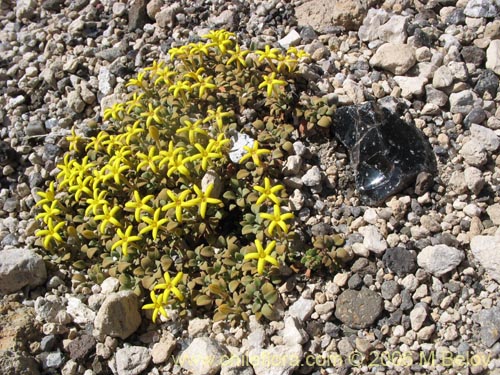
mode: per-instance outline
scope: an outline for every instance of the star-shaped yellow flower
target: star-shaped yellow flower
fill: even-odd
[[[149,309],[153,309],[152,320],[155,324],[158,314],[162,315],[166,318],[168,318],[167,312],[164,308],[164,295],[163,293],[158,296],[157,297],[155,293],[154,290],[150,292],[150,296],[152,301],[152,303],[145,305],[141,308],[145,310]]]
[[[135,189],[133,193],[134,200],[125,203],[125,207],[130,210],[131,209],[135,211],[134,216],[136,221],[139,222],[141,215],[143,211],[153,214],[154,212],[153,208],[146,204],[155,197],[152,195],[147,195],[141,198],[140,193]]]
[[[267,213],[261,213],[260,216],[264,219],[270,220],[268,231],[272,235],[274,230],[277,225],[282,229],[284,233],[288,233],[288,227],[284,220],[290,219],[294,217],[293,213],[286,213],[282,214],[280,206],[277,204],[275,204],[273,210],[273,214]]]
[[[119,206],[115,206],[110,210],[108,205],[104,204],[102,207],[102,214],[94,216],[94,220],[102,222],[99,226],[100,233],[104,233],[107,225],[110,224],[115,225],[115,226],[120,228],[121,224],[117,218],[115,217],[118,212],[120,208]]]
[[[124,233],[120,228],[117,229],[117,233],[120,239],[116,242],[113,244],[111,249],[114,250],[118,247],[120,246],[123,254],[125,257],[128,253],[128,248],[129,244],[138,241],[142,239],[140,236],[132,236],[131,234],[133,227],[132,225],[129,225],[125,231]]]
[[[283,80],[276,79],[276,72],[273,72],[268,75],[264,75],[263,77],[264,81],[260,83],[258,87],[259,89],[267,86],[267,96],[269,97],[274,96],[272,95],[277,96],[279,93],[279,86],[284,86],[288,83],[287,82]]]
[[[247,154],[243,155],[239,162],[241,164],[247,160],[247,159],[252,158],[253,161],[255,165],[259,166],[261,165],[260,156],[261,155],[267,154],[271,153],[271,151],[266,149],[259,149],[259,145],[257,141],[254,141],[252,148],[248,146],[243,146],[243,150],[247,151]]]
[[[183,191],[178,195],[171,191],[172,190],[167,190],[167,194],[170,198],[171,202],[162,207],[162,211],[166,211],[170,209],[175,208],[176,218],[179,223],[183,222],[182,221],[182,209],[185,208],[194,206],[198,204],[198,200],[194,200],[184,201],[191,192],[191,190],[187,189]]]
[[[62,242],[63,240],[61,236],[58,232],[66,223],[63,221],[58,223],[54,226],[52,218],[48,218],[47,229],[38,230],[35,235],[39,237],[44,236],[43,245],[46,249],[49,249],[51,244],[50,245],[52,239],[56,242]]]
[[[153,240],[156,240],[158,232],[162,225],[168,222],[168,218],[164,218],[160,219],[159,217],[161,210],[161,208],[157,208],[154,213],[153,218],[150,218],[145,216],[141,216],[141,220],[147,224],[149,224],[147,226],[140,230],[139,234],[143,234],[151,231],[152,233]]]
[[[275,266],[279,265],[277,259],[270,255],[276,245],[276,241],[271,241],[264,250],[262,243],[257,239],[254,241],[257,251],[245,255],[243,260],[252,260],[254,259],[258,261],[257,266],[257,271],[259,274],[263,274],[265,264],[270,263]]]
[[[271,187],[271,183],[269,179],[270,178],[265,177],[264,182],[264,186],[256,186],[255,185],[254,190],[258,191],[261,194],[256,203],[258,205],[262,204],[266,199],[268,199],[272,200],[275,204],[279,205],[280,201],[279,197],[276,196],[275,193],[285,188],[284,187],[283,185],[277,185],[273,187]]]
[[[154,290],[162,289],[164,290],[163,295],[165,301],[167,301],[170,294],[173,294],[181,303],[184,299],[182,292],[177,288],[177,284],[181,281],[183,276],[183,272],[178,272],[172,281],[168,272],[164,272],[164,283],[159,284],[154,287]]]
[[[58,202],[57,200],[53,200],[50,206],[48,204],[44,204],[42,207],[44,211],[36,215],[35,219],[42,219],[44,223],[48,224],[48,221],[54,219],[54,217],[60,214],[61,210],[57,208]]]
[[[205,192],[202,191],[198,186],[194,185],[193,188],[194,189],[197,196],[197,198],[194,198],[194,202],[195,200],[199,206],[199,210],[201,218],[205,218],[208,203],[209,204],[218,204],[222,203],[222,201],[218,199],[210,197],[212,191],[214,187],[214,186],[213,182],[212,184],[208,185]]]

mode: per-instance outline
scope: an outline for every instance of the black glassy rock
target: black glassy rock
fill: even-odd
[[[435,173],[436,167],[435,158],[428,140],[416,127],[400,119],[398,115],[379,108],[371,102],[339,108],[336,112],[332,129],[335,135],[349,151],[351,163],[355,170],[356,185],[364,204],[377,204],[412,184],[419,173],[424,172]]]

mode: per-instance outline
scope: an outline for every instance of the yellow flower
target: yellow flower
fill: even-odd
[[[219,49],[224,55],[228,47],[234,43],[230,38],[235,36],[235,34],[227,31],[223,29],[220,30],[211,30],[209,33],[202,36],[204,38],[209,39],[213,42],[211,44]]]
[[[177,81],[168,88],[168,91],[173,93],[174,98],[177,98],[180,94],[183,99],[187,99],[186,98],[185,94],[192,91],[192,87],[190,82],[186,80],[182,80]]]
[[[134,110],[137,108],[142,109],[144,109],[144,105],[141,101],[144,95],[144,93],[139,94],[135,92],[134,92],[132,97],[133,98],[126,102],[127,106],[127,114],[129,114]]]
[[[187,133],[190,144],[194,144],[196,135],[198,134],[206,136],[207,132],[203,129],[201,128],[202,122],[200,118],[193,123],[192,121],[188,120],[184,120],[184,124],[185,126],[176,130],[176,134],[183,134]]]
[[[158,314],[162,314],[165,318],[169,318],[164,308],[163,293],[158,296],[156,296],[155,292],[151,291],[150,295],[152,302],[152,303],[145,305],[141,308],[145,310],[149,309],[153,309],[152,320],[155,324]]]
[[[200,81],[192,85],[192,89],[199,88],[199,98],[202,98],[207,90],[212,90],[218,87],[212,82],[213,78],[214,77],[210,76],[208,77],[202,77]]]
[[[112,118],[114,120],[121,120],[123,117],[123,113],[125,110],[124,104],[122,103],[114,103],[113,106],[104,110],[104,120],[109,120],[107,119]]]
[[[252,148],[248,146],[243,146],[243,149],[248,152],[241,158],[239,162],[240,164],[246,161],[247,159],[252,158],[253,161],[255,165],[260,166],[261,164],[259,156],[262,155],[271,153],[271,151],[266,149],[259,149],[259,145],[257,141],[254,141]]]
[[[102,206],[107,204],[107,201],[103,198],[106,196],[107,192],[103,190],[104,191],[99,191],[98,189],[94,188],[93,193],[93,197],[86,200],[86,204],[88,204],[88,206],[85,211],[85,215],[88,216],[92,210],[93,216],[97,215],[98,209]]]
[[[135,219],[138,223],[140,221],[141,213],[144,211],[153,214],[155,210],[146,203],[155,197],[152,195],[148,195],[143,198],[141,198],[139,193],[136,189],[133,193],[134,201],[125,202],[125,206],[127,209],[131,209],[135,211]]]
[[[177,72],[171,71],[168,67],[164,67],[164,68],[158,71],[157,76],[158,77],[153,84],[157,85],[162,83],[166,85],[172,85],[174,80],[170,79],[175,76]]]
[[[223,112],[223,106],[218,106],[216,110],[215,111],[210,109],[207,111],[208,115],[208,116],[203,119],[203,123],[209,122],[215,119],[217,125],[219,130],[222,131],[223,127],[223,119],[227,117],[231,117],[231,112]]]
[[[190,158],[185,158],[182,154],[178,154],[176,157],[172,157],[169,162],[169,168],[167,172],[167,177],[171,177],[174,172],[177,172],[185,176],[190,176],[190,172],[189,169],[184,165],[191,160],[188,159]]]
[[[282,214],[281,209],[279,205],[275,204],[273,208],[273,214],[265,213],[261,213],[260,216],[264,219],[270,220],[268,231],[272,235],[274,230],[277,225],[282,229],[284,233],[288,233],[288,227],[285,221],[294,217],[293,213],[286,213]]]
[[[142,88],[142,89],[146,89],[147,87],[147,83],[144,81],[145,73],[144,71],[138,73],[137,78],[131,78],[126,85],[126,87],[132,86],[136,86]]]
[[[151,146],[148,151],[148,155],[145,154],[141,152],[137,153],[137,157],[141,160],[137,167],[137,171],[145,167],[149,167],[153,173],[158,173],[158,169],[156,163],[157,158],[156,152],[156,148],[155,146]]]
[[[39,192],[35,193],[40,197],[43,198],[37,202],[35,206],[42,206],[45,204],[51,203],[55,200],[55,196],[54,181],[50,181],[48,189],[44,192]]]
[[[107,180],[112,178],[116,184],[120,184],[121,180],[124,180],[122,173],[130,168],[126,165],[122,165],[120,160],[117,158],[111,158],[108,163],[108,164],[103,167],[102,182],[106,182]]]
[[[191,192],[191,190],[187,189],[183,191],[178,195],[177,195],[170,190],[167,190],[167,194],[171,200],[171,202],[162,207],[163,212],[164,211],[175,208],[176,218],[179,223],[183,222],[182,221],[182,209],[194,206],[198,204],[198,202],[194,200],[184,201]]]
[[[69,149],[70,151],[75,150],[73,151],[78,152],[80,151],[78,148],[79,144],[81,141],[81,136],[76,135],[75,129],[73,127],[71,130],[71,136],[67,136],[66,139],[69,143]]]
[[[104,131],[100,131],[97,136],[98,137],[91,137],[91,141],[86,145],[85,149],[86,151],[92,148],[97,152],[101,149],[104,149],[104,145],[105,146],[103,142],[107,140],[109,138],[109,134],[108,133]]]
[[[258,62],[261,62],[266,59],[267,59],[270,63],[272,59],[277,59],[279,53],[279,49],[275,48],[271,49],[269,45],[267,45],[266,44],[264,52],[259,50],[255,52],[259,55]]]
[[[183,272],[178,272],[172,281],[169,274],[170,273],[166,272],[164,274],[164,283],[159,284],[154,287],[154,290],[162,289],[164,290],[163,295],[165,301],[168,300],[169,295],[172,294],[181,302],[184,300],[184,297],[180,290],[177,288],[177,284],[181,281],[183,276]]]
[[[218,199],[210,197],[212,191],[214,187],[214,183],[208,185],[204,193],[198,186],[194,185],[193,188],[197,196],[198,197],[193,199],[196,201],[199,206],[199,211],[201,218],[205,218],[208,203],[209,204],[219,204],[223,202]]]
[[[264,186],[256,186],[255,185],[254,190],[258,191],[261,194],[256,203],[258,205],[262,204],[268,198],[278,205],[280,203],[280,199],[275,195],[275,193],[285,188],[284,187],[283,185],[277,185],[271,188],[271,184],[269,178],[265,177],[264,182]]]
[[[175,147],[175,146],[172,140],[170,140],[168,145],[168,149],[166,149],[160,150],[159,155],[158,155],[154,157],[155,163],[158,159],[160,161],[158,165],[161,169],[166,163],[167,165],[171,164],[172,159],[175,159],[177,155],[181,152],[185,150],[183,147]]]
[[[156,240],[157,235],[159,230],[163,224],[165,224],[168,220],[167,218],[159,219],[159,217],[161,210],[160,208],[157,208],[154,213],[153,218],[145,217],[147,216],[141,216],[141,220],[147,224],[149,224],[147,226],[140,230],[139,234],[143,234],[151,231],[152,233],[153,240]]]
[[[82,194],[84,193],[89,196],[91,196],[92,192],[88,185],[92,183],[92,176],[88,176],[84,178],[81,176],[77,176],[76,179],[76,185],[70,186],[69,188],[69,192],[75,192],[74,197],[75,197],[75,201],[79,201],[81,197]]]
[[[132,236],[131,233],[133,228],[130,224],[125,231],[124,233],[120,228],[117,229],[117,233],[120,239],[116,242],[113,244],[111,249],[114,250],[118,247],[120,246],[122,251],[123,255],[127,256],[128,254],[128,248],[129,244],[138,241],[142,239],[140,236]]]
[[[259,89],[264,87],[267,86],[267,96],[270,97],[274,95],[276,97],[279,93],[279,89],[278,91],[279,86],[283,86],[287,84],[287,82],[283,80],[280,80],[276,79],[276,72],[273,72],[268,75],[263,75],[264,81],[260,83],[258,87]]]
[[[254,242],[257,250],[256,252],[249,253],[244,256],[244,260],[258,260],[257,267],[257,271],[259,274],[263,274],[265,264],[270,263],[275,266],[278,266],[279,264],[276,258],[270,255],[276,245],[276,241],[271,241],[264,250],[262,243],[257,238]]]
[[[54,227],[53,222],[53,221],[50,217],[47,224],[47,229],[38,230],[35,235],[39,237],[45,236],[43,242],[43,246],[47,249],[49,249],[51,240],[53,240],[56,242],[62,242],[63,240],[60,234],[58,233],[61,228],[65,225],[65,221],[57,223]]]
[[[241,68],[241,66],[246,67],[247,65],[245,60],[245,56],[250,52],[247,50],[242,51],[239,45],[236,45],[234,49],[235,50],[228,50],[228,52],[231,56],[226,63],[226,65],[228,65],[236,61],[238,69],[239,71]]]
[[[35,219],[42,219],[44,223],[48,224],[48,221],[53,219],[53,218],[61,213],[61,210],[56,208],[57,204],[58,206],[58,200],[53,200],[50,206],[48,204],[44,204],[42,207],[45,212],[42,212],[37,215],[36,215]]]
[[[146,126],[149,127],[153,121],[158,124],[162,124],[163,122],[162,117],[161,119],[160,113],[164,107],[160,106],[154,108],[152,103],[148,103],[148,111],[143,111],[145,112],[140,113],[140,117],[145,117],[146,119]]]
[[[118,212],[120,208],[119,206],[115,206],[110,210],[109,211],[109,206],[106,204],[102,206],[102,214],[98,215],[97,215],[93,218],[97,221],[101,221],[101,224],[99,226],[99,232],[104,233],[106,228],[108,224],[111,224],[117,227],[121,227],[121,224],[119,220],[115,217]]]
[[[197,142],[194,146],[198,151],[198,153],[193,155],[188,159],[191,161],[195,161],[201,159],[201,165],[203,170],[206,171],[209,165],[213,159],[221,158],[222,154],[218,152],[211,152],[214,145],[213,143],[209,143],[209,145],[205,148]]]
[[[224,151],[224,147],[229,144],[230,144],[230,140],[225,138],[225,137],[224,133],[220,133],[217,137],[217,139],[210,139],[208,144],[207,149],[209,148],[219,153],[221,153]]]
[[[150,71],[152,76],[158,75],[159,74],[157,73],[163,69],[164,62],[162,61],[158,62],[157,60],[154,60],[151,66],[145,68],[144,71]]]

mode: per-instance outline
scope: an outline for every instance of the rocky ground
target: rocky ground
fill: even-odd
[[[218,374],[397,374],[500,374],[500,306],[499,302],[500,262],[500,163],[499,148],[500,2],[491,0],[391,0],[381,1],[275,0],[229,1],[179,0],[124,1],[104,0],[3,0],[0,12],[0,237],[2,249],[0,263],[0,373],[5,374]],[[64,153],[72,125],[82,132],[102,121],[102,109],[125,91],[124,84],[136,70],[164,56],[170,47],[202,35],[212,27],[235,31],[243,44],[300,45],[313,56],[308,73],[316,95],[334,94],[339,106],[394,98],[405,107],[405,116],[426,134],[437,157],[438,171],[431,189],[418,197],[411,188],[375,208],[361,205],[349,171],[347,155],[332,140],[320,143],[304,139],[294,145],[288,190],[295,215],[315,232],[342,232],[355,259],[349,268],[329,277],[293,275],[282,287],[283,320],[268,323],[251,320],[248,326],[234,326],[194,316],[188,321],[174,319],[156,326],[139,314],[136,296],[118,291],[118,281],[111,278],[94,287],[76,288],[67,269],[42,260],[34,246],[36,192],[42,190],[55,171],[56,160]]]

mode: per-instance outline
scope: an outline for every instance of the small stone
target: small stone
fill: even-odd
[[[120,291],[122,292],[113,293],[107,296],[98,312],[94,323],[95,331],[95,335],[99,337],[106,336],[118,337],[124,340],[137,330],[141,322],[141,317],[139,311],[139,302],[137,297],[132,291]]]
[[[406,44],[400,44],[386,43],[378,48],[376,52],[370,60],[370,65],[377,68],[381,68],[389,71],[397,75],[404,75],[416,62],[415,53],[414,48]]]
[[[113,89],[115,84],[115,80],[114,75],[110,73],[109,69],[105,67],[101,67],[99,70],[98,79],[98,87],[100,92],[104,95],[109,95],[113,93]]]
[[[87,334],[83,334],[83,335],[71,341],[67,348],[69,349],[71,359],[77,361],[81,361],[85,359],[91,352],[95,350],[95,345],[96,343],[95,338]]]
[[[427,317],[427,310],[425,305],[419,303],[414,307],[410,313],[410,320],[411,326],[413,331],[417,332],[421,328]]]
[[[426,247],[417,255],[417,264],[427,272],[434,276],[439,277],[455,269],[462,261],[465,257],[463,252],[453,247],[442,244]]]
[[[218,14],[214,14],[208,18],[208,23],[211,27],[218,28],[222,27],[226,28],[231,29],[235,23],[236,17],[234,10],[230,9],[226,9],[224,10]]]
[[[37,8],[37,2],[34,0],[17,0],[15,3],[15,13],[16,17],[18,20],[27,19],[34,17],[36,8]]]
[[[417,268],[416,257],[415,253],[411,252],[405,248],[399,247],[391,248],[386,250],[382,258],[382,260],[387,268],[401,277],[415,272]]]
[[[137,29],[142,29],[146,23],[149,23],[150,21],[147,14],[146,3],[148,2],[145,0],[132,0],[127,4],[128,10],[128,27],[129,31],[133,31]]]
[[[147,368],[151,360],[151,355],[149,352],[148,348],[139,346],[130,346],[118,350],[115,355],[117,375],[138,375]]]
[[[381,26],[387,22],[390,17],[388,13],[383,9],[370,8],[362,24],[359,29],[358,33],[359,39],[366,42],[375,40],[379,38],[379,33]]]
[[[70,109],[77,113],[81,113],[84,111],[85,107],[85,103],[82,99],[79,93],[75,90],[76,91],[71,91],[68,95],[68,105]]]
[[[450,178],[448,182],[449,187],[457,194],[462,194],[466,192],[467,190],[467,185],[465,179],[464,173],[460,171],[454,171],[450,177]]]
[[[297,367],[299,367],[304,354],[303,350],[301,345],[296,344],[294,345],[279,345],[267,348],[268,349],[256,348],[250,350],[248,357],[256,375],[291,375]]]
[[[321,177],[322,179],[321,173],[318,167],[314,166],[308,170],[302,177],[302,181],[304,185],[311,187],[318,186],[321,182]]]
[[[119,280],[117,278],[113,277],[107,277],[101,284],[101,293],[105,295],[111,294],[112,293],[118,291],[120,284]]]
[[[453,83],[453,75],[451,71],[447,66],[443,65],[438,68],[434,73],[434,75],[432,83],[433,87],[437,89],[445,88],[449,86]]]
[[[121,17],[125,15],[127,10],[127,6],[126,4],[117,2],[113,4],[112,9],[113,16],[117,17]]]
[[[287,49],[291,46],[295,46],[300,43],[301,39],[301,37],[299,33],[294,29],[292,29],[285,37],[279,40],[278,39],[278,43],[282,48]]]
[[[473,255],[485,269],[491,278],[500,283],[500,237],[496,236],[480,236],[474,236],[471,241],[470,245],[471,251]]]
[[[482,212],[481,208],[479,208],[476,204],[470,203],[472,204],[469,204],[463,208],[463,212],[469,217],[480,216]]]
[[[287,160],[283,168],[283,172],[285,176],[294,176],[298,174],[299,174],[302,164],[302,160],[301,156],[297,155],[291,155],[289,156],[288,156]]]
[[[469,64],[473,64],[476,66],[481,66],[483,63],[485,59],[485,54],[484,50],[476,46],[464,46],[461,50],[461,52],[460,52],[465,63]]]
[[[212,198],[219,198],[222,191],[223,187],[222,181],[217,173],[213,170],[208,170],[203,176],[201,183],[201,188],[203,192],[206,192],[209,186],[213,184],[213,187],[210,196]]]
[[[496,203],[487,207],[486,211],[487,213],[494,225],[500,225],[500,203]]]
[[[68,297],[67,310],[68,314],[73,318],[73,322],[82,326],[85,326],[90,323],[93,323],[96,315],[97,314],[86,305],[78,298],[74,297]]]
[[[157,23],[161,28],[166,29],[174,27],[176,23],[176,15],[182,13],[183,11],[182,7],[178,3],[174,3],[162,9],[156,13],[155,18]]]
[[[472,138],[483,144],[485,149],[490,152],[495,152],[500,145],[500,140],[498,135],[492,130],[483,126],[475,124],[472,124],[470,128]]]
[[[363,288],[359,291],[349,289],[343,292],[338,298],[336,304],[335,316],[346,325],[354,329],[362,329],[371,326],[376,320],[382,312],[383,308],[383,300],[378,294],[367,288]]]
[[[469,0],[464,10],[464,14],[469,17],[477,18],[481,18],[483,17],[488,18],[497,16],[497,11],[494,3],[489,0]]]
[[[415,77],[395,76],[394,79],[402,89],[401,95],[405,98],[410,98],[416,96],[418,96],[422,94],[424,90],[424,86],[427,82],[427,79],[423,77]]]
[[[495,307],[485,310],[480,311],[473,315],[473,319],[476,323],[480,324],[481,328],[479,336],[484,345],[488,347],[492,347],[500,338],[500,306],[495,306]]]
[[[425,86],[426,92],[426,98],[428,103],[430,103],[434,104],[439,107],[441,107],[445,106],[448,102],[448,96],[443,92],[434,88],[432,85],[427,85]]]
[[[473,108],[473,96],[471,90],[465,90],[457,93],[452,93],[449,98],[450,104],[450,111],[453,113],[460,113],[466,116]]]
[[[380,27],[378,33],[379,39],[391,43],[398,44],[402,44],[406,42],[407,34],[406,30],[408,23],[408,17],[403,16],[399,15],[392,15],[387,22]]]
[[[386,299],[387,300],[391,300],[399,291],[399,287],[398,283],[394,280],[387,280],[382,283],[381,288],[381,292],[382,298]]]
[[[482,71],[477,80],[474,90],[482,97],[487,91],[492,97],[496,97],[498,89],[499,83],[499,77],[491,70],[487,69]]]
[[[464,177],[466,185],[473,194],[478,195],[485,185],[485,181],[483,176],[481,170],[475,167],[467,167],[464,171]]]
[[[22,248],[13,248],[0,251],[0,294],[9,294],[18,291],[27,286],[33,288],[42,284],[47,280],[47,274],[45,264],[42,258],[31,250]]]
[[[479,167],[486,164],[488,157],[487,153],[483,144],[474,138],[467,142],[463,145],[459,152],[463,157],[466,163],[470,165],[475,167]]]
[[[154,364],[160,364],[166,362],[176,347],[177,343],[175,338],[172,334],[168,333],[167,335],[154,345],[151,352],[152,360]]]
[[[64,355],[60,351],[56,351],[54,352],[45,352],[41,354],[39,358],[41,362],[43,369],[57,369],[61,367],[64,363]]]
[[[179,358],[179,363],[181,367],[194,375],[214,375],[220,370],[222,359],[226,356],[227,352],[225,348],[221,346],[218,342],[211,338],[205,337],[198,338],[195,338],[192,342],[182,353]],[[200,362],[195,359],[210,358],[210,361],[201,360]]]
[[[465,126],[470,128],[473,124],[480,124],[484,121],[486,120],[487,116],[486,112],[481,108],[474,108],[472,111],[467,114],[463,121],[463,122]]]
[[[208,329],[210,325],[210,319],[205,319],[195,318],[189,321],[188,330],[189,337],[198,337],[196,336],[207,334]]]
[[[47,131],[42,121],[30,121],[27,126],[25,132],[27,136],[39,136],[47,134]]]
[[[291,316],[297,318],[301,322],[307,321],[311,315],[314,311],[314,308],[316,304],[314,300],[301,297],[289,307],[289,312]]]
[[[282,333],[283,340],[288,344],[286,345],[295,344],[304,344],[309,338],[306,332],[302,329],[301,322],[296,318],[290,316],[285,319],[285,327]]]
[[[363,245],[370,251],[376,254],[382,254],[387,248],[387,242],[383,238],[377,227],[373,225],[370,225],[359,228],[359,232],[363,237]]]

